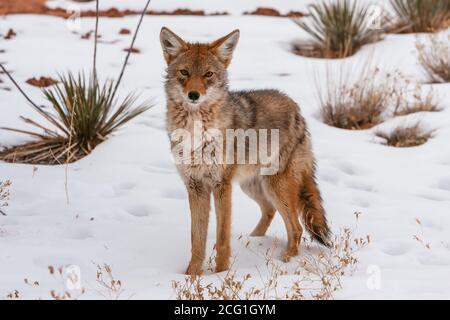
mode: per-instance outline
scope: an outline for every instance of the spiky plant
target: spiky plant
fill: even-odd
[[[60,76],[60,83],[53,88],[43,90],[44,95],[50,106],[49,111],[35,104],[20,87],[1,63],[0,67],[24,96],[30,104],[51,126],[45,125],[29,118],[21,117],[26,123],[33,126],[42,132],[38,132],[8,128],[2,128],[7,130],[19,132],[33,136],[36,140],[4,150],[0,152],[0,160],[36,164],[56,164],[69,163],[80,159],[88,154],[100,143],[116,130],[137,116],[149,109],[152,105],[148,102],[136,104],[137,96],[130,94],[123,101],[118,102],[116,95],[131,53],[126,56],[121,72],[117,81],[110,81],[100,86],[97,78],[96,65],[98,22],[98,0],[97,7],[93,69],[93,73],[89,78],[82,74],[76,76],[71,73]],[[148,0],[139,20],[130,48],[133,47],[145,13],[151,0]]]
[[[393,32],[413,33],[426,32],[434,32],[447,27],[450,25],[450,0],[390,0],[391,5],[394,10],[395,14],[394,26],[392,28]]]
[[[87,80],[85,76],[81,74],[76,77],[69,72],[66,76],[60,76],[59,80],[61,84],[53,89],[44,90],[44,94],[50,105],[52,112],[46,111],[43,107],[34,106],[34,108],[52,127],[50,128],[29,118],[22,117],[23,120],[44,133],[8,128],[3,129],[24,133],[38,138],[37,140],[0,152],[0,158],[6,161],[15,162],[23,162],[35,164],[56,164],[76,161],[88,154],[100,143],[104,141],[110,134],[132,119],[149,109],[151,106],[148,101],[136,106],[136,95],[129,95],[123,101],[119,102],[113,97],[115,82],[111,81],[101,86],[97,81]]]
[[[381,30],[371,27],[372,19],[368,5],[363,5],[359,1],[341,0],[326,1],[322,0],[321,3],[310,5],[308,9],[308,17],[292,20],[314,38],[313,48],[303,51],[301,47],[297,47],[297,52],[300,54],[320,56],[326,58],[341,58],[349,56],[353,54],[363,45],[377,40],[381,35]]]

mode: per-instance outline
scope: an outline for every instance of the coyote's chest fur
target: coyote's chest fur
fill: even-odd
[[[183,141],[174,142],[172,136],[172,154],[176,161],[177,170],[185,181],[192,179],[199,180],[209,180],[211,184],[217,183],[221,181],[226,167],[224,163],[224,147],[223,142],[220,137],[211,133],[212,132],[222,133],[226,128],[221,128],[221,124],[215,111],[216,106],[208,106],[208,112],[201,108],[192,109],[181,105],[177,107],[173,106],[173,110],[168,117],[168,126],[169,134],[182,130],[186,136],[183,136]],[[179,143],[185,144],[179,148]],[[187,145],[188,149],[181,148]]]

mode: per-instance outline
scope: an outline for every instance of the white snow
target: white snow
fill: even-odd
[[[48,275],[47,266],[78,265],[86,288],[95,285],[95,264],[112,264],[114,275],[123,281],[124,295],[139,299],[174,298],[170,281],[181,280],[190,256],[190,219],[186,193],[172,163],[165,127],[165,98],[163,90],[164,63],[158,37],[160,28],[167,26],[188,40],[210,41],[237,28],[241,28],[241,38],[230,69],[231,89],[277,88],[287,93],[298,102],[310,128],[318,164],[318,178],[329,220],[334,231],[354,224],[354,212],[361,212],[357,235],[371,235],[372,243],[360,252],[360,264],[354,276],[345,278],[344,287],[335,297],[346,299],[391,298],[429,298],[448,299],[450,295],[450,147],[450,109],[449,84],[433,85],[434,94],[438,97],[443,111],[436,113],[423,113],[389,120],[374,129],[354,132],[329,127],[319,120],[314,80],[330,64],[337,67],[352,60],[362,65],[369,56],[374,56],[380,69],[387,72],[398,70],[412,81],[424,81],[425,77],[417,63],[414,35],[389,35],[382,41],[365,47],[353,57],[342,60],[328,61],[304,58],[292,54],[288,49],[290,42],[308,37],[290,19],[242,16],[208,17],[174,17],[146,16],[136,45],[142,53],[133,55],[120,90],[123,94],[133,91],[141,92],[143,99],[154,98],[155,107],[128,125],[95,149],[91,155],[72,165],[53,167],[0,163],[0,180],[10,179],[13,183],[7,217],[0,216],[0,298],[17,288],[25,298],[49,298],[49,291],[61,284]],[[0,42],[0,58],[35,101],[44,103],[40,90],[25,84],[25,80],[40,75],[56,77],[57,72],[91,70],[92,40],[81,40],[80,34],[93,29],[94,19],[81,19],[81,29],[76,34],[67,27],[67,21],[56,17],[21,15],[0,18],[0,34],[12,27],[18,34],[15,39]],[[264,268],[264,261],[244,246],[238,237],[249,233],[260,218],[257,206],[236,187],[233,202],[233,254],[236,258],[235,268],[243,275]],[[118,35],[120,28],[134,29],[138,16],[118,19],[102,19],[100,23],[99,73],[102,78],[117,77],[131,36]],[[434,137],[423,146],[403,149],[382,146],[373,134],[378,129],[389,130],[401,123],[414,123],[418,118],[425,127],[435,130]],[[22,115],[39,119],[15,89],[10,91],[0,90],[0,127],[24,127],[18,117]],[[286,237],[282,220],[277,215],[266,237],[251,239],[253,247],[269,248],[276,237],[284,247]],[[227,11],[241,12],[259,6],[271,6],[284,10],[297,9],[296,1],[243,1],[242,6],[228,6]],[[23,136],[1,130],[0,145],[10,145],[27,140]],[[381,288],[373,290],[366,285],[373,266],[380,269]],[[154,1],[151,8],[156,10],[182,7],[180,1]],[[215,218],[211,213],[208,254],[212,252],[215,236]],[[217,1],[206,8],[211,11],[222,10],[229,1]],[[125,1],[110,0],[103,5],[121,7]],[[127,1],[127,6],[140,8],[143,1]],[[432,248],[426,249],[413,235],[419,235]],[[41,283],[33,288],[23,282],[24,278]],[[192,8],[204,8],[203,1],[192,1]],[[0,75],[4,81],[0,87],[13,87],[4,76]],[[100,297],[94,292],[89,291],[84,298]],[[216,276],[207,272],[207,279],[214,280]],[[51,1],[59,6],[63,1]]]

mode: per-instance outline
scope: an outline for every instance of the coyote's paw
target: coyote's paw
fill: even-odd
[[[290,249],[284,252],[282,256],[282,261],[286,263],[290,261],[291,258],[297,256],[298,254],[298,250]]]
[[[265,236],[266,232],[263,230],[256,229],[252,231],[250,235],[252,237],[261,237]]]
[[[225,271],[229,269],[229,266],[227,265],[217,265],[215,269],[215,272],[218,273]]]
[[[222,272],[228,270],[230,266],[229,265],[229,259],[216,259],[216,265],[215,272],[217,273]]]
[[[188,267],[185,273],[186,275],[197,276],[201,275],[203,273],[202,266],[201,264],[197,263],[195,263],[191,262]]]

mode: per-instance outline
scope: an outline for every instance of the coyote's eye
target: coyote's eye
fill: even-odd
[[[188,76],[189,74],[189,73],[186,69],[182,69],[181,71],[180,69],[180,73],[184,76]]]
[[[214,73],[210,71],[208,71],[204,76],[204,77],[209,78],[211,78],[212,77]]]

